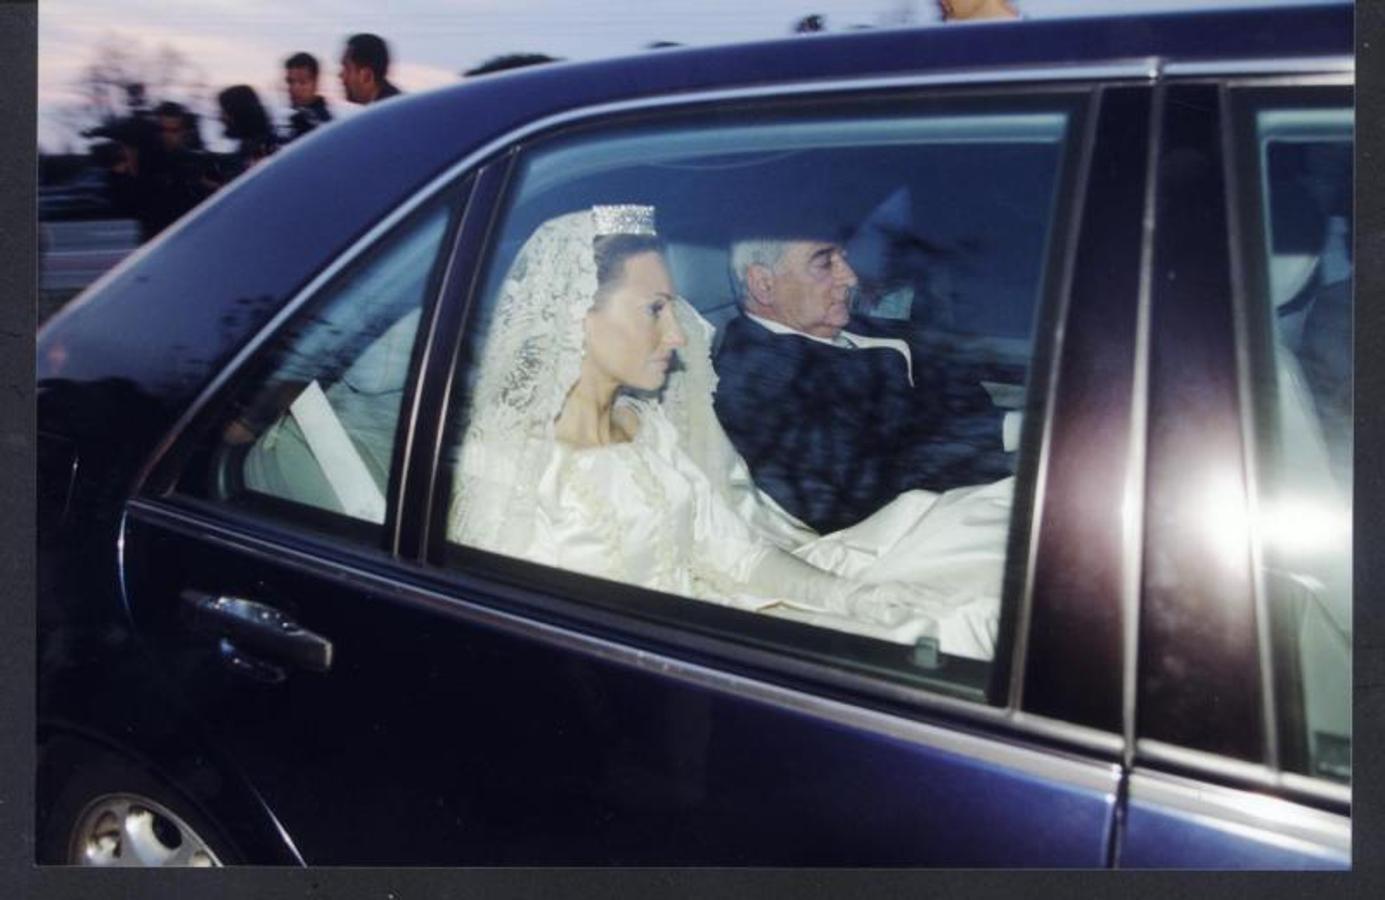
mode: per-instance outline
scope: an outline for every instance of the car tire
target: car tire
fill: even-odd
[[[40,774],[40,797],[52,796],[52,803],[41,803],[36,856],[39,864],[114,867],[201,867],[240,863],[241,856],[217,826],[179,791],[136,764],[103,750],[73,751],[79,742],[63,741],[61,747],[46,748]]]

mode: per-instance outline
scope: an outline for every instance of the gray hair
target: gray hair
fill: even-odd
[[[748,286],[746,280],[746,268],[751,265],[760,265],[773,269],[783,257],[791,242],[783,240],[755,239],[733,241],[731,246],[729,264],[738,299],[743,303],[748,295]]]

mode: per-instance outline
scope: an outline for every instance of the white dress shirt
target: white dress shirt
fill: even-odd
[[[833,338],[826,338],[806,333],[789,327],[779,322],[763,318],[746,312],[744,314],[747,318],[774,333],[795,335],[842,349],[871,348],[887,348],[897,351],[904,356],[910,387],[914,386],[912,374],[912,357],[908,344],[900,339],[860,335],[842,330]]]

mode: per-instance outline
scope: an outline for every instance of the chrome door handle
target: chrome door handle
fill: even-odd
[[[272,660],[315,672],[327,672],[333,660],[333,644],[320,635],[302,628],[289,616],[270,605],[240,598],[214,595],[187,589],[181,595],[184,615],[194,630],[230,641],[236,647]]]

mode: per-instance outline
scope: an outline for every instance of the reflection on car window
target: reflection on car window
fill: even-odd
[[[339,277],[318,300],[274,338],[266,352],[261,375],[239,391],[217,433],[212,436],[208,475],[184,478],[184,488],[217,499],[247,501],[263,495],[373,523],[383,523],[398,418],[424,298],[439,253],[450,210],[446,203],[432,202]]]
[[[1274,399],[1266,417],[1273,424],[1262,451],[1262,570],[1269,603],[1276,671],[1276,702],[1279,707],[1281,757],[1286,768],[1342,781],[1350,778],[1351,496],[1352,111],[1319,107],[1262,109],[1256,116],[1268,296],[1262,300],[1273,315],[1273,390],[1263,392]]]
[[[860,647],[889,647],[899,668],[982,672],[996,651],[1020,420],[1026,409],[1032,332],[1072,120],[1068,99],[1004,109],[976,100],[970,108],[864,110],[773,118],[720,116],[713,126],[686,120],[556,141],[523,158],[466,351],[452,418],[447,535],[451,543],[658,592],[586,597],[651,616],[748,635],[769,618],[863,638]],[[706,618],[707,604],[739,611]]]

